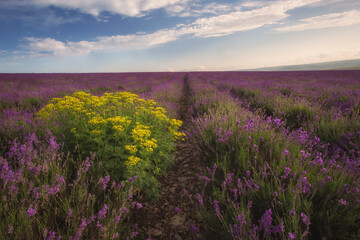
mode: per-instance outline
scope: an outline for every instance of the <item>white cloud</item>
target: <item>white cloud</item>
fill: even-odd
[[[191,33],[198,37],[213,37],[231,34],[235,32],[248,30],[257,28],[265,25],[277,23],[279,21],[288,17],[287,11],[296,8],[319,1],[320,0],[279,0],[281,1],[263,2],[262,7],[246,11],[238,10],[233,12],[212,17],[202,18],[198,19],[193,23],[184,28],[186,32]]]
[[[299,7],[318,1],[318,0],[281,0],[268,3],[266,6],[246,11],[237,10],[229,13],[211,17],[207,17],[200,18],[189,24],[180,24],[173,28],[160,30],[153,33],[144,34],[140,33],[136,34],[107,36],[99,37],[93,41],[87,41],[73,42],[69,41],[65,42],[58,41],[50,38],[26,38],[27,44],[22,47],[29,52],[33,56],[37,54],[44,55],[61,57],[62,56],[75,56],[88,54],[92,52],[116,50],[115,51],[139,49],[144,49],[149,48],[173,41],[183,36],[188,35],[191,37],[198,37],[202,38],[228,35],[235,32],[253,29],[269,24],[274,24],[288,16],[287,11]],[[168,2],[171,0],[164,0],[163,3]],[[154,7],[151,4],[147,7]],[[59,0],[53,0],[54,3]]]
[[[170,6],[165,8],[166,12],[171,16],[186,17],[195,16],[214,15],[218,15],[227,13],[231,11],[238,10],[241,8],[235,4],[221,4],[213,2],[205,5],[201,4],[185,2],[180,2],[179,4],[173,5]]]
[[[310,6],[329,6],[346,7],[358,7],[360,6],[360,2],[356,0],[322,0],[319,2],[315,3]]]
[[[34,38],[30,37],[26,38],[27,44],[21,46],[28,51],[26,55],[33,57],[44,56],[53,56],[57,57],[74,56],[85,55],[93,52],[113,50],[129,50],[144,49],[152,47],[175,40],[183,33],[174,29],[167,30],[162,30],[149,34],[116,35],[112,36],[99,37],[94,41],[88,41],[72,42],[70,41],[64,42],[49,38]]]
[[[246,1],[240,4],[242,5],[240,6],[245,7],[251,8],[256,7],[261,7],[266,5],[266,2],[260,1]]]
[[[269,6],[251,11],[239,11],[231,13],[213,17],[207,18],[201,18],[197,20],[189,27],[189,31],[193,32],[195,36],[200,37],[210,37],[226,35],[239,31],[242,31],[257,28],[267,24],[271,24],[277,21],[287,17],[287,14],[283,11],[273,6]]]
[[[348,11],[340,13],[334,13],[313,17],[309,18],[301,19],[299,23],[293,25],[277,28],[277,31],[285,32],[286,31],[300,31],[312,29],[317,29],[333,27],[339,27],[348,26],[356,24],[360,24],[360,10],[353,10],[352,11]]]
[[[55,6],[60,8],[71,9],[77,9],[82,12],[98,17],[101,12],[110,12],[115,14],[119,14],[128,16],[135,17],[143,16],[148,11],[156,9],[163,8],[176,4],[180,2],[185,2],[188,0],[11,0],[13,1],[0,2],[0,7],[4,8],[29,6],[44,7]]]

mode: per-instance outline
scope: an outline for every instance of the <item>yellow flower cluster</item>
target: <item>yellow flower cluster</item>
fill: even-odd
[[[175,140],[184,140],[185,134],[177,131],[182,126],[182,121],[174,119],[169,119],[166,115],[166,110],[161,107],[157,107],[155,102],[151,100],[140,99],[138,95],[128,92],[105,93],[103,96],[99,97],[81,91],[62,98],[55,98],[47,105],[36,114],[39,118],[50,122],[54,121],[58,121],[65,115],[68,119],[72,119],[75,124],[69,126],[73,135],[82,134],[89,134],[92,136],[100,136],[105,137],[109,134],[113,134],[112,137],[125,137],[127,145],[123,146],[129,155],[130,154],[125,164],[131,166],[136,165],[141,159],[146,159],[141,149],[143,149],[150,154],[157,148],[159,143],[156,139],[151,137],[154,126],[162,128],[161,131],[168,130]],[[147,124],[153,122],[158,125],[147,126],[136,121],[140,121],[140,119],[146,119]]]
[[[177,128],[181,127],[181,126],[183,122],[180,120],[175,119],[171,119],[170,123],[172,127],[177,127]]]
[[[149,152],[151,152],[155,149],[153,148],[157,148],[158,147],[157,142],[157,140],[153,138],[150,140],[144,140],[140,142],[140,146],[144,148],[147,148],[145,149]]]
[[[161,120],[164,120],[170,122],[169,118],[165,115],[166,111],[164,108],[160,107],[150,107],[150,110],[151,114],[152,114],[157,118]]]
[[[137,126],[132,130],[132,136],[135,142],[140,144],[141,147],[146,149],[148,152],[152,152],[154,149],[158,147],[157,142],[157,140],[153,138],[149,139],[151,135],[151,131],[150,131],[148,126],[144,125],[141,125],[141,124],[137,122]]]
[[[107,118],[107,120],[106,118],[107,122],[112,122],[110,123],[116,124],[129,125],[131,122],[128,117],[114,116],[116,117]]]
[[[180,140],[185,141],[185,138],[186,134],[182,132],[178,132],[177,129],[181,126],[183,122],[180,120],[175,119],[171,119],[170,122],[170,126],[168,127],[169,131],[173,134],[175,140]]]
[[[145,138],[146,138],[150,137],[151,133],[148,126],[142,125],[138,122],[137,121],[137,125],[132,131],[132,136],[135,141],[141,141]]]
[[[125,149],[131,153],[129,154],[133,154],[137,152],[137,149],[135,145],[125,145]]]
[[[187,135],[185,133],[179,132],[175,132],[173,133],[174,135],[175,140],[180,140],[185,141],[185,138],[183,138]]]
[[[87,122],[94,125],[102,124],[106,124],[107,122],[105,119],[99,116],[95,116],[97,117],[94,117],[90,120]]]
[[[95,135],[97,135],[101,133],[101,131],[97,130],[92,130],[91,133]]]
[[[132,156],[130,156],[126,162],[125,160],[125,165],[128,165],[133,166],[137,164],[140,160],[140,158]]]

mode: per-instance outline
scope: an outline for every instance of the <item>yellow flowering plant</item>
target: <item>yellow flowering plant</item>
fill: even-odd
[[[165,109],[157,106],[153,100],[140,99],[138,95],[128,92],[107,93],[99,97],[83,92],[78,92],[62,98],[55,98],[37,113],[38,118],[44,121],[52,132],[57,136],[59,140],[64,142],[66,151],[72,151],[77,146],[79,155],[85,156],[96,151],[98,161],[101,161],[112,178],[120,180],[138,174],[140,188],[148,188],[156,185],[154,176],[160,174],[169,167],[172,162],[172,153],[175,147],[175,140],[184,140],[185,134],[178,131],[182,124],[180,120],[167,118]]]

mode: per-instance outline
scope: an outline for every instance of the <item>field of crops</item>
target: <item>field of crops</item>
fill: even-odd
[[[0,219],[0,239],[246,239],[360,239],[360,71],[311,71],[305,72],[202,72],[180,73],[108,73],[86,74],[0,74]]]

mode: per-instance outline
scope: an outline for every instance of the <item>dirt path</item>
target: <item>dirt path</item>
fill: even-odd
[[[193,146],[185,142],[186,143],[179,143],[177,147],[177,153],[175,157],[175,167],[168,172],[168,174],[161,179],[160,197],[156,203],[143,203],[142,213],[139,220],[139,235],[140,239],[170,239],[181,240],[196,239],[195,231],[202,228],[196,206],[191,199],[196,199],[196,193],[200,192],[202,188],[202,181],[200,181],[200,173],[202,170],[202,164],[199,158],[195,157]],[[191,123],[191,117],[189,111],[191,105],[192,93],[187,74],[184,79],[183,95],[180,101],[181,107],[179,116],[184,123],[181,131],[186,131]]]

